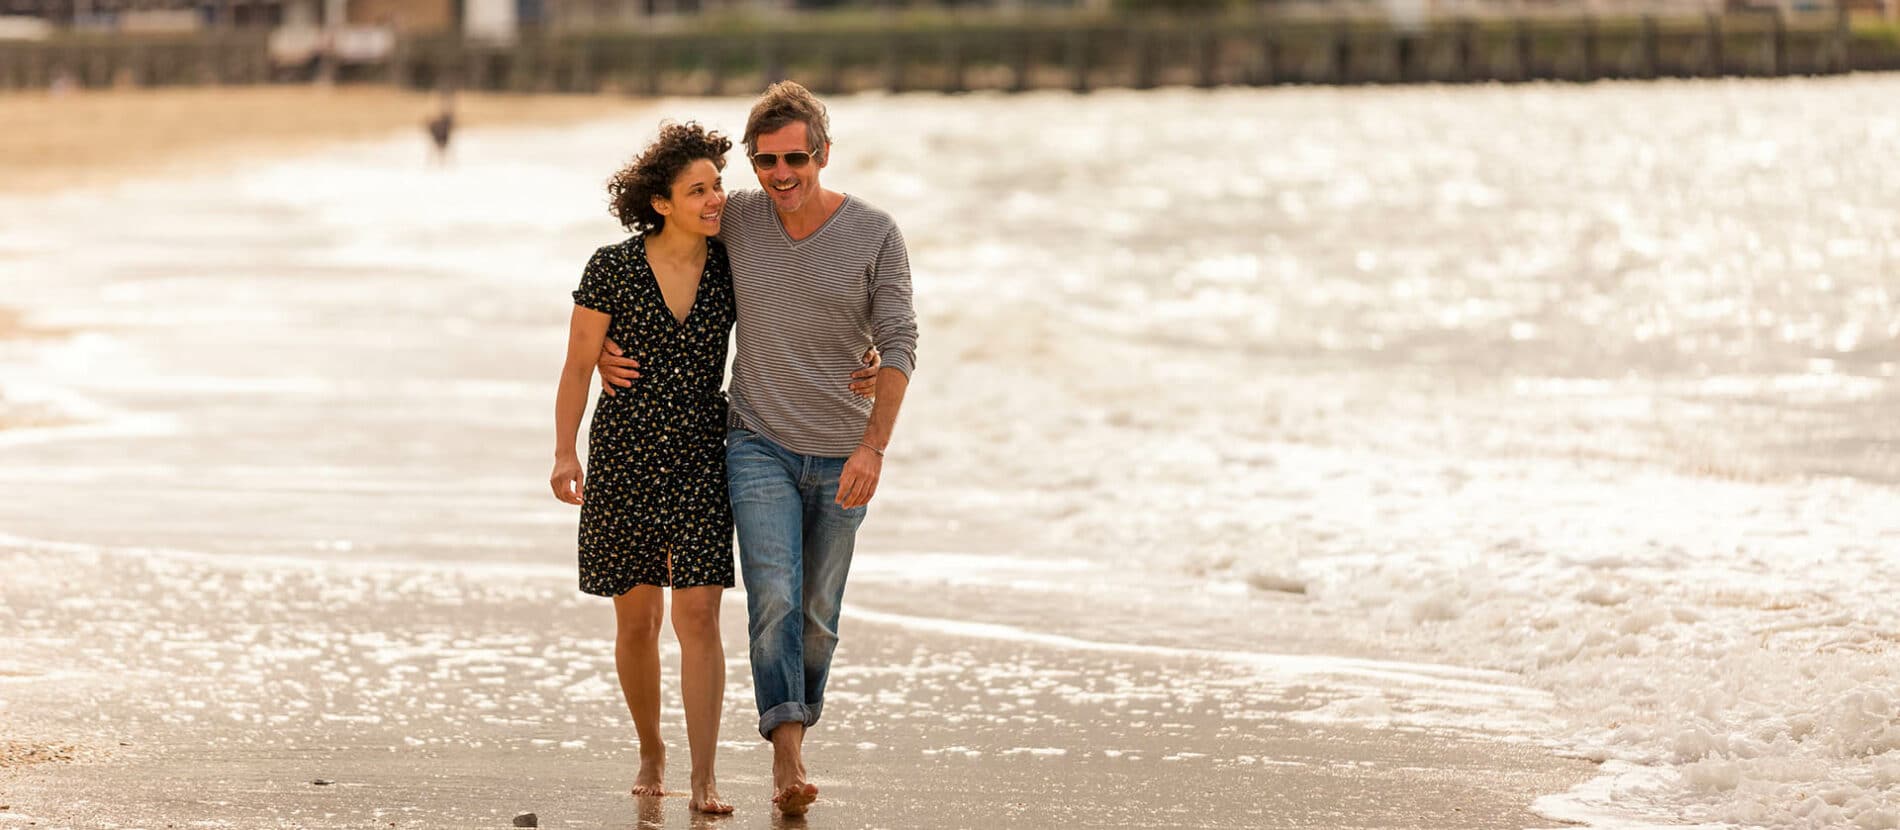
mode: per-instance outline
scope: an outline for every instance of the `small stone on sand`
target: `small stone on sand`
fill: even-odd
[[[530,812],[520,814],[514,817],[513,822],[513,826],[518,827],[538,827],[538,816],[534,813]]]

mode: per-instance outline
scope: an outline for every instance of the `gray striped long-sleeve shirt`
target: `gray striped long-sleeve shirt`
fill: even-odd
[[[849,391],[849,377],[868,345],[878,346],[884,366],[912,374],[917,332],[907,251],[902,234],[888,213],[850,195],[818,231],[796,242],[786,233],[769,196],[758,189],[731,192],[719,236],[727,245],[737,306],[736,351],[731,384],[732,424],[761,434],[793,452],[818,457],[848,457],[860,444],[872,404]]]

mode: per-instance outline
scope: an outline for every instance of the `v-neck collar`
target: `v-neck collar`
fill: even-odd
[[[767,193],[767,207],[770,212],[773,223],[782,238],[789,246],[796,247],[814,241],[820,237],[832,226],[851,204],[854,199],[848,194],[841,194],[842,200],[839,205],[816,230],[801,239],[795,238],[790,234],[777,210],[770,203],[771,195]]]
[[[675,317],[668,302],[649,251],[646,236],[639,239],[641,259],[645,262],[653,290],[658,297],[662,313],[674,326],[676,330],[685,328],[697,311],[701,297],[705,292],[706,278],[713,266],[713,254],[712,241],[709,236],[706,241],[706,255],[702,270],[694,288],[694,295],[684,318]]]

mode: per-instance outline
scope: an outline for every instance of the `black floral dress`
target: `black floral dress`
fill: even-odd
[[[671,315],[647,258],[644,238],[638,237],[598,249],[586,267],[574,303],[612,316],[608,336],[641,365],[632,386],[598,398],[590,430],[579,534],[580,589],[589,594],[616,596],[642,584],[677,588],[734,584],[733,523],[727,489],[724,444],[728,404],[722,385],[735,308],[728,260],[723,243],[709,239],[706,264],[690,311],[683,325]]]

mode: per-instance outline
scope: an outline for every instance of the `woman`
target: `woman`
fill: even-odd
[[[672,587],[672,623],[681,648],[681,683],[691,760],[691,810],[716,815],[733,811],[718,795],[713,769],[726,674],[718,612],[723,589],[733,586],[732,524],[723,456],[728,404],[721,387],[735,309],[725,249],[717,239],[725,197],[720,173],[733,142],[695,124],[664,125],[658,139],[610,181],[611,211],[634,236],[594,252],[575,293],[568,347],[556,405],[556,459],[550,481],[557,499],[581,506],[579,559],[581,591],[613,598],[618,628],[615,655],[619,680],[638,734],[641,764],[631,792],[638,796],[663,796],[664,747],[659,734],[659,636],[664,604],[661,588]],[[585,480],[575,444],[594,367],[609,333],[642,367],[633,388],[599,399],[591,427]]]

